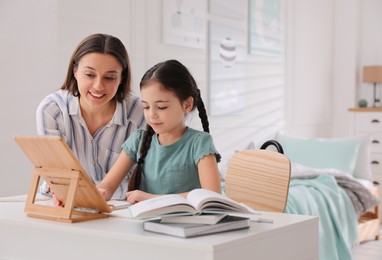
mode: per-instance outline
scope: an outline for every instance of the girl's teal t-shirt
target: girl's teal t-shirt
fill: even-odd
[[[158,141],[157,134],[154,134],[152,141],[143,165],[142,191],[154,194],[170,194],[186,192],[201,187],[197,167],[199,160],[208,155],[215,154],[218,162],[222,158],[215,148],[211,135],[206,132],[196,130],[188,127],[180,140],[173,144],[165,146],[160,145]],[[141,144],[141,140],[145,130],[139,129],[134,132],[124,143],[122,147],[125,152],[133,161],[137,162],[139,158],[139,152]]]

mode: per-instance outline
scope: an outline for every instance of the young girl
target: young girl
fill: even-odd
[[[136,162],[137,166],[129,182],[127,195],[127,202],[134,203],[164,194],[181,194],[186,195],[190,191],[197,188],[206,188],[221,193],[220,179],[217,164],[220,160],[220,155],[215,148],[209,130],[209,125],[205,107],[195,81],[186,67],[176,60],[169,60],[156,65],[146,72],[140,83],[141,99],[144,109],[144,114],[147,124],[146,130],[137,130],[130,136],[122,146],[123,150],[116,162],[101,183],[97,186],[104,198],[109,199],[132,166]],[[185,124],[185,116],[198,107],[198,109],[204,132],[189,128]]]

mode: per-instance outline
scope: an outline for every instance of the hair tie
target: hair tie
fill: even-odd
[[[144,163],[144,160],[141,158],[139,158],[137,163],[139,164],[137,165],[140,165]]]

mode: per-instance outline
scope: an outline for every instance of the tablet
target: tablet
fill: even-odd
[[[28,196],[36,196],[37,188],[40,178],[42,176],[56,197],[65,204],[69,203],[73,209],[78,208],[83,208],[92,209],[99,212],[106,213],[110,213],[112,208],[101,195],[91,179],[85,171],[69,147],[61,137],[57,136],[23,136],[17,135],[15,140],[29,159],[35,168],[34,177]]]

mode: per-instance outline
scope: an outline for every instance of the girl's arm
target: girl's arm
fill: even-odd
[[[215,154],[211,154],[199,160],[198,167],[199,177],[201,185],[201,188],[206,189],[208,189],[216,192],[221,193],[221,187],[220,176],[217,164],[217,162]]]
[[[129,171],[133,164],[134,163],[127,154],[123,151],[122,151],[115,163],[105,177],[97,186],[100,192],[106,200],[109,200],[122,181],[125,176]]]

